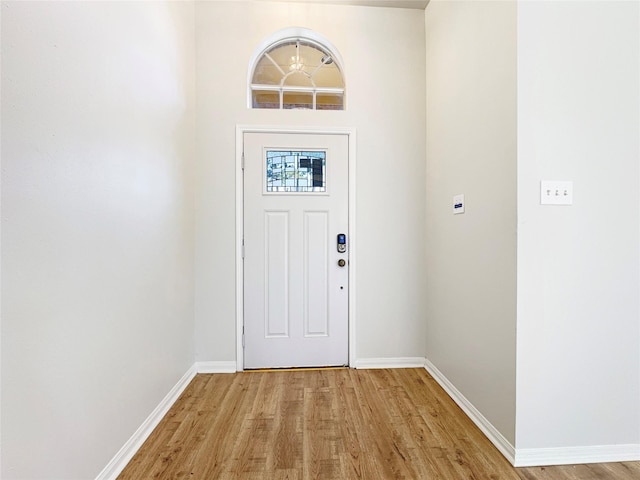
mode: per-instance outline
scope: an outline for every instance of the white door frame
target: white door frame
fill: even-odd
[[[355,366],[356,352],[355,330],[356,318],[356,287],[355,283],[356,261],[356,154],[356,131],[352,128],[289,127],[237,125],[236,130],[236,371],[244,371],[244,352],[243,337],[244,315],[244,276],[243,265],[244,211],[243,153],[245,133],[315,134],[324,135],[346,135],[348,139],[348,190],[348,211],[349,227],[348,232],[349,264],[348,277],[349,281],[348,296],[348,357],[350,367]]]

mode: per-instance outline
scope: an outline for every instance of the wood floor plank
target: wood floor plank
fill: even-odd
[[[118,478],[122,480],[159,479],[185,479],[196,480],[225,479],[356,480],[421,479],[530,480],[640,480],[640,462],[514,469],[509,463],[424,369],[365,370],[337,369],[197,375]]]

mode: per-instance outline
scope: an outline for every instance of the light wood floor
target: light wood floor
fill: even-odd
[[[640,462],[578,466],[514,469],[428,374],[424,369],[362,370],[329,370],[250,372],[231,374],[198,375],[193,381],[123,472],[119,479],[340,479],[396,479],[597,480],[640,480]]]

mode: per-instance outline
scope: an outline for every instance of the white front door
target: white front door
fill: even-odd
[[[339,134],[244,133],[244,368],[263,368],[348,365],[348,136]]]

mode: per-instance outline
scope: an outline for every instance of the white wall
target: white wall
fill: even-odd
[[[357,358],[423,357],[424,353],[424,159],[425,104],[424,71],[424,13],[419,10],[235,1],[231,2],[201,2],[196,4],[197,58],[197,136],[196,333],[197,360],[202,361],[235,361],[235,193],[235,128],[236,124],[353,127],[357,128],[357,259]],[[312,29],[327,37],[341,53],[345,64],[347,87],[347,110],[342,112],[322,112],[251,110],[246,107],[246,78],[249,59],[260,42],[275,31],[292,26]]]
[[[640,453],[639,199],[640,15],[638,2],[521,2],[518,15],[518,326],[517,449],[635,444]],[[539,206],[539,181],[543,179],[574,181],[574,205],[569,207]]]
[[[492,424],[513,445],[515,438],[516,223],[516,3],[500,1],[442,1],[432,0],[426,8],[426,76],[427,80],[426,197],[426,357]],[[465,214],[452,215],[452,196],[464,193],[466,202]]]
[[[77,479],[94,478],[193,363],[193,178],[194,4],[163,2],[2,2],[2,479],[48,478]]]

